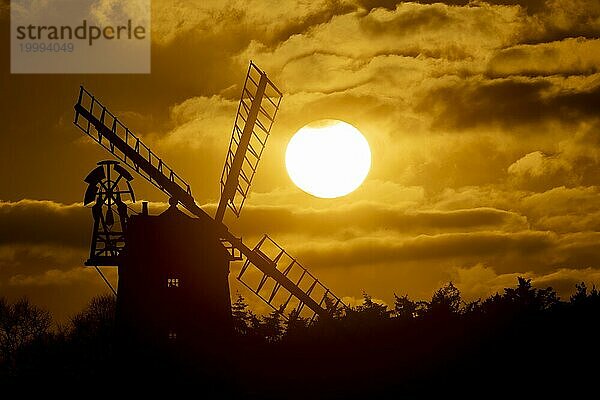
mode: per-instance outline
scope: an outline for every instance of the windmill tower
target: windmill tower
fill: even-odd
[[[116,161],[102,162],[86,179],[89,185],[85,198],[86,205],[95,202],[93,241],[88,266],[117,266],[119,274],[117,302],[117,324],[124,339],[129,342],[189,348],[198,343],[214,343],[227,337],[231,332],[231,309],[228,276],[230,261],[244,260],[237,279],[264,301],[287,318],[291,313],[312,319],[326,319],[345,304],[272,239],[266,235],[251,249],[222,222],[227,207],[238,217],[249,191],[283,95],[256,64],[250,63],[243,88],[221,179],[221,196],[214,218],[196,204],[189,185],[87,90],[81,86],[75,109],[75,125],[124,164],[169,196],[170,207],[160,215],[150,215],[146,204],[141,214],[128,216],[122,205],[124,194],[135,200],[129,183],[133,177]],[[116,206],[120,230],[106,222],[115,215]],[[177,205],[183,206],[192,216],[178,210]],[[124,183],[127,187],[121,191],[118,185]]]

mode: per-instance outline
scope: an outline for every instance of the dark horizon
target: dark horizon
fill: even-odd
[[[371,296],[364,294],[362,304],[334,315],[332,320],[317,320],[313,323],[301,318],[284,319],[275,311],[260,318],[254,314],[242,296],[237,295],[233,307],[234,335],[225,347],[208,343],[216,352],[197,357],[189,353],[173,353],[181,338],[171,338],[167,354],[162,347],[145,346],[125,353],[114,343],[116,299],[110,295],[96,297],[58,332],[49,331],[49,313],[24,300],[13,304],[0,297],[1,330],[18,323],[23,329],[11,330],[2,340],[0,355],[0,381],[8,387],[25,382],[44,382],[67,378],[74,387],[107,379],[116,384],[135,387],[145,393],[150,378],[180,388],[193,386],[198,394],[242,398],[362,398],[366,396],[419,398],[452,393],[465,398],[554,394],[562,390],[575,391],[582,395],[592,395],[598,389],[593,386],[595,370],[593,362],[598,353],[594,344],[600,300],[598,291],[578,283],[575,294],[567,301],[559,301],[554,289],[533,289],[530,279],[518,278],[517,282],[498,294],[477,302],[465,303],[458,289],[450,283],[438,289],[428,301],[416,301],[404,295],[396,295],[393,309],[374,302]]]

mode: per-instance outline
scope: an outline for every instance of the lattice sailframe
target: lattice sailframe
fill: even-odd
[[[281,102],[282,94],[277,88],[255,64],[250,63],[243,88],[239,104],[220,182],[222,199],[238,218],[248,194],[251,185]],[[236,186],[234,191],[228,193],[226,188],[230,179],[233,179]],[[235,167],[235,161],[236,157],[243,158],[238,172]],[[252,113],[253,103],[257,103],[258,112]],[[246,142],[243,137],[246,131],[250,136]]]
[[[295,284],[300,290],[317,304],[319,308],[324,308],[332,315],[348,307],[334,294],[293,257],[272,239],[265,234],[252,251],[259,254],[266,260],[274,265],[276,269]],[[251,261],[246,260],[239,273],[237,278],[241,283],[274,309],[278,311],[287,319],[292,314],[308,319],[312,322],[316,316],[315,312],[309,308],[305,308],[305,303],[296,296],[287,290],[275,279],[254,266]]]

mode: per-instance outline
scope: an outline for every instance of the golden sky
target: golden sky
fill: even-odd
[[[461,1],[406,3],[386,0],[292,1],[280,0],[152,1],[152,73],[148,75],[9,75],[9,18],[7,0],[3,0],[0,12],[2,59],[0,159],[0,295],[27,295],[63,318],[81,308],[90,296],[107,290],[95,272],[81,267],[87,255],[92,223],[91,212],[81,205],[85,185],[81,179],[107,154],[71,124],[78,86],[84,84],[191,184],[196,201],[212,214],[219,195],[219,180],[248,61],[254,60],[284,92],[284,100],[240,220],[228,219],[232,231],[252,245],[264,232],[271,235],[340,297],[359,299],[363,290],[390,304],[395,293],[426,299],[441,285],[452,280],[468,300],[486,296],[515,283],[518,275],[530,276],[536,285],[554,287],[567,297],[577,281],[600,284],[600,4],[597,0]],[[296,130],[310,122],[324,117],[347,121],[362,131],[372,147],[372,169],[363,186],[349,196],[331,200],[315,199],[294,186],[284,169],[285,146]],[[151,201],[156,213],[167,198],[137,177],[133,182],[137,197]],[[232,266],[232,291],[238,288]]]

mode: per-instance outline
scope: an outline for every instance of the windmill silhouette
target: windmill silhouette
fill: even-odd
[[[216,340],[226,338],[231,331],[231,306],[228,277],[230,261],[244,260],[237,279],[269,305],[287,318],[292,314],[313,320],[329,318],[345,304],[272,239],[266,235],[252,249],[229,231],[223,220],[227,207],[238,217],[246,199],[281,102],[282,94],[263,72],[251,62],[246,76],[221,179],[221,196],[214,218],[198,206],[187,183],[89,92],[81,85],[75,109],[74,124],[119,160],[170,197],[170,207],[160,215],[153,216],[148,213],[147,203],[143,203],[142,214],[129,216],[124,205],[124,195],[135,201],[130,182],[134,177],[116,161],[104,161],[85,178],[88,185],[84,203],[93,205],[94,226],[90,257],[85,264],[89,266],[118,266],[117,324],[122,335],[132,342],[170,343],[175,342],[192,343],[202,337]],[[189,216],[177,208],[179,203],[194,216]]]

